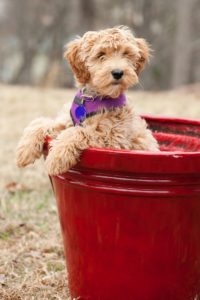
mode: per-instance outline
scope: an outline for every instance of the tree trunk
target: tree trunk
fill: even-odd
[[[36,49],[26,49],[25,53],[23,55],[23,61],[21,65],[17,71],[14,75],[10,82],[12,84],[30,84],[31,82],[31,69],[33,60],[37,51]]]
[[[95,5],[94,0],[81,0],[80,3],[79,10],[80,8],[80,20],[81,28],[83,32],[86,31],[94,30],[95,20],[96,13],[95,12]]]
[[[173,62],[172,79],[171,86],[174,88],[181,85],[188,83],[190,70],[191,54],[191,27],[192,11],[195,0],[177,0],[176,11],[177,9],[177,27],[175,37],[175,42]]]

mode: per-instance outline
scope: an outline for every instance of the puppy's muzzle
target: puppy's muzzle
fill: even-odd
[[[114,71],[113,69],[111,73],[113,77],[113,78],[117,80],[121,79],[122,75],[123,77],[124,72],[122,70],[118,69],[114,69]]]

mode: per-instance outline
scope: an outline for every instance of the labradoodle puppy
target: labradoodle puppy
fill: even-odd
[[[45,163],[49,174],[54,175],[65,172],[76,164],[80,157],[81,152],[89,147],[122,149],[137,150],[158,151],[158,145],[151,132],[147,127],[146,122],[140,116],[136,115],[133,108],[128,102],[124,93],[128,88],[138,82],[138,77],[149,57],[149,49],[148,45],[144,39],[134,37],[128,28],[122,26],[99,31],[91,31],[86,33],[81,37],[67,44],[64,56],[70,64],[76,80],[77,85],[79,89],[74,98],[70,111],[64,110],[60,116],[54,120],[46,118],[40,118],[34,121],[26,128],[17,148],[17,163],[19,167],[23,167],[33,162],[42,155],[45,139],[48,135],[53,138],[50,150]]]

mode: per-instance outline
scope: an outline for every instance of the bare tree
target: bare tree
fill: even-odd
[[[150,65],[142,75],[141,84],[146,89],[165,89],[183,84],[200,81],[200,71],[199,50],[200,2],[196,0],[176,0],[172,1],[154,0],[126,0],[122,1],[118,0],[37,0],[0,0],[0,81],[17,84],[35,84],[65,86],[71,86],[73,81],[72,75],[62,57],[64,43],[88,30],[94,30],[122,24],[129,26],[137,35],[146,38],[154,50]]]
[[[193,6],[196,0],[177,0],[176,6],[177,20],[177,26],[175,38],[174,57],[173,64],[172,79],[171,86],[174,87],[187,83],[189,78],[190,71],[191,53],[191,22],[192,18]]]
[[[96,13],[95,4],[94,0],[82,0],[80,1],[79,2],[79,11],[80,17],[79,21],[81,25],[81,31],[83,31],[83,32],[88,30],[92,30],[94,28]]]

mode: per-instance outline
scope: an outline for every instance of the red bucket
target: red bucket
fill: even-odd
[[[71,297],[80,300],[194,300],[200,299],[200,122],[187,120],[165,119],[146,117],[149,126],[153,131],[160,144],[161,153],[156,153],[133,151],[120,151],[100,149],[89,149],[83,153],[80,163],[66,174],[51,177],[52,182],[57,201],[60,220],[64,241],[64,245]]]

